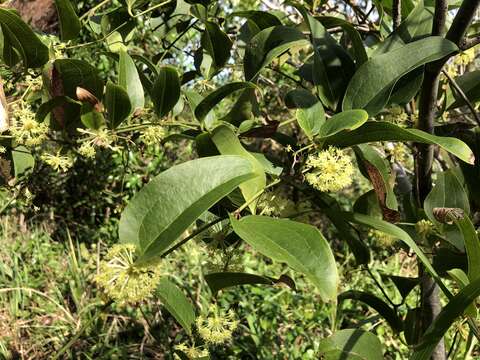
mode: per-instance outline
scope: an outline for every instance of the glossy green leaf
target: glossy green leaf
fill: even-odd
[[[26,174],[27,172],[32,171],[35,165],[35,160],[30,151],[25,146],[19,146],[12,150],[11,154],[13,165],[14,175],[17,179]]]
[[[308,13],[302,6],[297,6],[305,21],[311,33],[311,41],[314,49],[312,73],[312,78],[315,85],[319,96],[323,104],[335,110],[343,95],[349,81],[354,74],[355,66],[352,59],[345,49],[343,49],[324,27],[321,22]]]
[[[81,27],[81,23],[70,0],[55,0],[55,5],[57,10],[60,27],[60,32],[62,41],[66,41],[76,39],[80,33]]]
[[[192,326],[195,320],[195,314],[193,306],[183,293],[177,286],[163,276],[158,285],[155,293],[160,299],[165,307],[175,318],[190,336],[192,333]]]
[[[320,129],[319,134],[320,137],[326,137],[331,136],[343,130],[354,130],[358,128],[364,124],[368,119],[368,114],[366,111],[359,109],[353,110],[347,110],[340,113],[334,115],[323,124]]]
[[[177,70],[173,67],[169,66],[162,66],[160,69],[157,77],[153,85],[151,97],[154,104],[155,113],[160,117],[164,117],[174,108],[180,97],[180,81]]]
[[[274,26],[261,31],[252,38],[246,48],[244,59],[244,71],[246,80],[250,81],[254,79],[262,69],[268,65],[277,57],[293,48],[303,47],[308,45],[309,41],[305,38],[301,32],[292,27],[282,26]]]
[[[145,103],[143,87],[135,64],[129,54],[125,51],[120,51],[119,55],[118,74],[118,84],[124,88],[127,92],[132,106],[132,111],[143,108]]]
[[[136,243],[139,254],[138,264],[156,260],[183,232],[189,228],[196,219],[218,201],[232,191],[239,185],[255,176],[250,162],[239,156],[215,156],[189,161],[172,167],[157,176],[139,191],[128,204],[121,216],[119,227],[119,238],[122,243]]]
[[[196,106],[194,112],[195,116],[199,121],[203,121],[212,109],[218,104],[226,97],[235,92],[242,89],[253,89],[256,87],[253,83],[247,82],[233,82],[222,86],[209,94]]]
[[[418,67],[430,62],[440,59],[458,50],[455,44],[441,37],[437,37],[431,36],[431,37],[413,42],[397,48],[386,53],[374,57],[362,65],[354,75],[348,85],[342,105],[344,110],[359,108],[365,109],[372,117],[384,108],[388,101],[395,83],[404,75]]]
[[[455,221],[456,226],[459,228],[464,240],[465,248],[467,256],[468,264],[468,278],[471,283],[479,278],[480,278],[480,243],[478,235],[474,226],[468,216],[465,215],[462,219]]]
[[[474,160],[474,156],[470,148],[463,142],[457,138],[449,137],[443,137],[432,135],[417,129],[403,128],[388,122],[369,121],[356,130],[345,132],[341,132],[325,139],[324,144],[340,147],[348,147],[353,145],[381,141],[408,141],[438,145],[455,156],[467,163],[473,164]]]
[[[229,126],[225,125],[220,125],[212,131],[212,140],[219,151],[223,155],[237,155],[242,157],[250,162],[253,170],[256,175],[254,178],[241,184],[240,188],[245,201],[251,201],[259,192],[265,188],[266,184],[266,177],[263,165],[250,153],[244,148],[238,138]],[[253,201],[249,207],[251,211],[254,215],[256,207],[256,201]]]
[[[286,263],[295,270],[305,275],[318,289],[323,301],[335,301],[337,293],[338,276],[334,257],[328,243],[318,229],[310,225],[297,222],[286,219],[277,219],[264,216],[252,216],[245,217],[238,221],[232,218],[231,220],[234,231],[246,242],[256,250],[274,260]]]
[[[355,213],[349,213],[345,212],[341,214],[346,218],[344,219],[348,221],[365,225],[380,231],[395,238],[399,239],[404,242],[407,246],[411,248],[425,267],[425,268],[436,281],[439,286],[446,294],[450,294],[450,291],[446,288],[441,279],[422,250],[418,246],[408,233],[399,227],[388,222],[366,215]]]
[[[209,78],[222,69],[230,57],[230,52],[233,44],[228,35],[224,33],[216,23],[208,21],[205,24],[205,30],[202,35],[201,40],[201,44],[204,50],[210,55],[212,62],[211,71],[205,76]]]
[[[317,98],[307,90],[303,89],[295,89],[286,94],[285,101],[287,107],[296,109],[296,116],[298,124],[305,133],[310,139],[319,133],[325,122],[325,114],[323,106]]]
[[[447,272],[450,277],[456,282],[457,286],[461,289],[465,288],[470,282],[468,275],[462,270],[457,268],[453,268],[455,269],[448,270]],[[478,312],[476,308],[475,303],[471,303],[465,311],[465,314],[472,317],[472,318],[476,318],[478,314]]]
[[[233,18],[234,16],[246,18],[254,23],[258,26],[259,30],[262,30],[274,26],[281,26],[282,24],[280,20],[272,13],[264,11],[250,10],[245,11],[240,11],[234,12],[228,16]]]
[[[27,68],[38,68],[45,64],[49,58],[48,50],[47,46],[43,44],[28,25],[14,12],[5,8],[0,8],[0,26],[3,34],[4,42],[4,59],[7,63],[8,66],[14,66],[19,56],[23,61],[23,65]],[[15,49],[16,54],[14,54],[11,48]],[[10,54],[6,59],[5,54]]]
[[[334,334],[327,338],[321,340],[319,346],[319,354],[323,360],[384,360],[382,346],[378,338],[373,334],[367,331],[360,329],[344,329],[335,332]]]
[[[105,99],[105,105],[107,112],[108,120],[108,124],[110,128],[115,129],[128,117],[131,112],[132,107],[130,101],[128,94],[124,88],[109,81],[106,86]]]
[[[480,278],[477,278],[475,281],[469,284],[450,300],[430,326],[420,340],[419,344],[415,347],[415,351],[410,358],[412,360],[429,360],[437,344],[451,326],[465,311],[470,305],[480,294]]]
[[[352,44],[352,48],[356,65],[357,67],[361,65],[368,60],[368,56],[365,49],[362,38],[359,33],[351,23],[341,18],[336,17],[332,16],[322,16],[315,19],[319,20],[326,28],[331,28],[339,26],[343,29],[348,36]]]
[[[101,128],[101,127],[105,125],[105,120],[103,114],[95,109],[90,103],[84,103],[81,107],[81,121],[86,127],[90,129],[97,130]]]
[[[374,295],[367,292],[361,291],[357,291],[353,290],[342,293],[338,296],[338,302],[340,303],[347,299],[360,301],[372,308],[380,314],[387,322],[393,330],[397,333],[403,332],[403,322],[394,308],[390,307],[386,302]]]

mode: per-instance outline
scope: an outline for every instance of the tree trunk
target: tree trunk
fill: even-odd
[[[17,9],[24,21],[28,23],[37,30],[48,34],[57,33],[58,29],[58,20],[54,0],[12,0],[7,3],[7,6]]]

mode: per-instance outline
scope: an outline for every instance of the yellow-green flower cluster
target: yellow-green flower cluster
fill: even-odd
[[[403,143],[397,142],[399,143],[388,143],[385,147],[386,152],[390,155],[393,162],[406,163],[410,158],[410,151],[408,147]]]
[[[41,156],[42,160],[56,171],[60,171],[65,172],[72,167],[73,163],[73,160],[67,156],[62,156],[58,153],[54,155],[52,154],[45,154]]]
[[[79,154],[86,158],[94,159],[92,158],[94,158],[96,154],[96,150],[94,146],[89,142],[85,142],[80,146],[78,150]]]
[[[145,145],[150,146],[158,144],[165,138],[166,134],[165,128],[161,126],[156,125],[154,126],[150,126],[141,133],[140,139]]]
[[[425,239],[434,232],[434,225],[431,221],[423,219],[422,219],[415,224],[415,229],[418,234],[421,238]]]
[[[13,105],[11,109],[12,111],[12,125],[10,129],[12,135],[15,139],[17,143],[31,147],[37,146],[43,143],[47,139],[48,127],[45,123],[40,123],[35,120],[35,113],[31,110],[30,106],[22,102],[22,103]]]
[[[462,65],[465,66],[475,60],[475,51],[474,47],[469,49],[461,52],[454,58],[454,64],[458,65]]]
[[[368,236],[381,244],[381,245],[386,246],[390,246],[394,244],[396,240],[395,238],[381,231],[374,229],[370,229],[368,233]]]
[[[205,358],[209,356],[209,352],[208,349],[203,349],[194,345],[190,346],[185,343],[182,343],[175,346],[175,349],[182,352],[184,354],[190,359],[192,360]],[[179,359],[178,355],[174,355],[177,356],[174,358]]]
[[[354,172],[354,169],[351,158],[343,151],[337,148],[330,147],[326,150],[322,151],[315,155],[311,155],[307,158],[305,180],[318,190],[328,192],[337,192],[352,184]]]
[[[392,107],[389,111],[389,113],[385,115],[384,120],[398,125],[401,126],[407,126],[410,119],[410,116],[406,113],[402,107],[396,106],[397,107]]]
[[[135,253],[136,249],[135,245],[131,244],[117,244],[110,249],[100,265],[99,272],[95,278],[96,283],[102,288],[109,297],[121,305],[134,304],[149,298],[152,296],[161,278],[160,265],[152,265],[139,267],[134,264],[136,259]]]
[[[207,343],[216,345],[226,343],[232,339],[233,332],[237,329],[239,322],[236,318],[235,313],[231,310],[226,311],[220,308],[216,305],[212,304],[209,308],[206,316],[200,315],[196,320],[197,331],[201,338]]]
[[[30,76],[32,75],[27,75],[25,78],[25,82],[27,86],[27,88],[31,91],[39,91],[41,90],[43,86],[43,82],[41,76],[35,77]]]
[[[258,205],[261,210],[261,215],[274,216],[282,217],[286,217],[295,213],[296,211],[295,203],[286,197],[280,195],[273,192],[269,192],[264,195]]]

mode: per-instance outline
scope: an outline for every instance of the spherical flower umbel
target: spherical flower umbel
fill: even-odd
[[[165,138],[166,134],[165,128],[161,126],[150,126],[143,131],[140,137],[140,139],[144,144],[148,146],[152,146],[158,144]]]
[[[326,150],[322,151],[315,155],[309,155],[306,162],[306,169],[305,180],[318,190],[328,192],[337,192],[350,185],[353,181],[354,169],[351,159],[345,152],[337,148],[330,147]]]
[[[231,341],[233,333],[237,328],[239,323],[233,310],[226,311],[220,308],[216,305],[212,304],[209,308],[207,315],[200,315],[196,320],[197,331],[200,336],[206,343],[218,345]]]
[[[190,346],[185,343],[182,343],[175,346],[176,350],[180,351],[190,359],[192,360],[205,358],[209,356],[209,351],[206,349],[201,349],[200,347],[196,347],[195,345]],[[175,353],[175,359],[180,359]]]
[[[65,172],[70,168],[72,167],[73,163],[72,159],[66,156],[62,156],[58,153],[54,155],[52,154],[46,154],[42,155],[41,159],[56,171],[60,171]]]
[[[117,244],[110,249],[100,265],[99,272],[95,278],[96,283],[102,288],[109,297],[121,305],[134,304],[142,301],[152,296],[160,280],[161,276],[160,266],[156,265],[138,266],[135,264],[136,256],[135,252],[136,248],[134,244]]]

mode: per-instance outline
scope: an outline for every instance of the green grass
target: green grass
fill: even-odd
[[[33,359],[76,358],[94,359],[155,358],[170,359],[172,346],[188,338],[158,301],[150,301],[139,308],[120,308],[107,302],[97,290],[93,282],[99,260],[106,249],[106,244],[99,242],[88,248],[68,236],[61,244],[50,239],[47,227],[29,229],[14,217],[4,217],[1,222],[0,271],[0,358],[13,358],[23,355]],[[272,286],[246,286],[222,291],[217,300],[222,307],[234,309],[242,322],[231,344],[212,349],[212,359],[315,359],[319,341],[331,333],[334,306],[322,303],[315,289],[281,264],[273,264],[266,258],[247,249],[239,249],[233,256],[233,269],[276,277],[286,273],[294,279],[298,289],[294,291],[284,285]],[[199,310],[208,306],[212,298],[202,275],[222,265],[222,256],[197,239],[165,261],[165,269],[172,280],[181,286]],[[343,315],[336,320],[341,327],[361,326],[378,334],[386,345],[386,359],[406,359],[407,348],[374,311],[358,303],[348,302],[343,305]],[[366,271],[347,271],[353,260],[349,257],[343,259],[337,256],[340,266],[344,267],[341,290],[364,289],[381,295]],[[381,267],[392,273],[407,273],[414,270],[414,261],[405,265],[405,254],[400,253],[385,260]],[[385,283],[388,292],[394,302],[402,300],[391,284]],[[383,281],[378,273],[374,273],[378,281]]]

